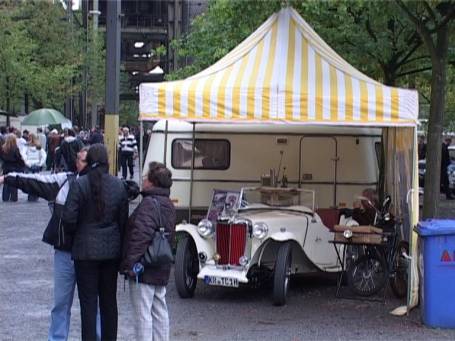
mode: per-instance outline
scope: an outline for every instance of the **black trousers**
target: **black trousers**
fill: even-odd
[[[5,202],[8,201],[12,201],[16,202],[18,199],[18,189],[15,187],[10,186],[5,184],[3,184],[2,196],[2,200]]]
[[[32,167],[27,169],[27,173],[33,173],[31,174],[39,173],[41,169],[41,167]],[[32,194],[28,194],[28,201],[33,202],[39,201],[38,200],[39,197]]]
[[[2,196],[2,200],[5,202],[10,201],[14,201],[15,203],[18,199],[18,190],[16,187],[10,186],[4,183],[3,185]],[[6,175],[10,172],[4,172],[4,175]]]
[[[120,159],[122,171],[122,178],[126,179],[127,177],[127,168],[128,166],[129,170],[131,178],[132,178],[134,173],[133,166],[133,162],[134,152],[120,152]]]
[[[99,300],[101,324],[101,341],[116,340],[117,336],[118,320],[118,313],[116,296],[117,284],[117,273],[119,264],[117,260],[91,261],[93,260],[75,260],[75,265],[76,279],[80,303],[81,317],[82,341],[96,341],[96,325],[97,305]]]

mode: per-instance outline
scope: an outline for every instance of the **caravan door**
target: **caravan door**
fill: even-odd
[[[300,148],[299,181],[302,188],[314,190],[316,194],[316,207],[319,208],[335,207],[337,204],[337,174],[338,148],[336,138],[323,136],[303,136],[300,140]]]

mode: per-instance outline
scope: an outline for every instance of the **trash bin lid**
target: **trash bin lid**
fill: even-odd
[[[431,219],[419,222],[416,229],[417,233],[421,236],[426,236],[449,235],[455,235],[455,220]]]

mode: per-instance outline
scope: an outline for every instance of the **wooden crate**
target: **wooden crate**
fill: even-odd
[[[382,234],[372,233],[363,233],[353,232],[352,237],[348,239],[344,237],[343,232],[335,232],[335,236],[334,241],[339,242],[358,244],[370,244],[379,245],[384,243],[385,241],[384,237]]]
[[[350,230],[354,233],[367,233],[365,234],[372,233],[380,234],[384,231],[380,228],[369,225],[352,226],[334,225],[334,231],[339,232],[343,232],[346,230]]]

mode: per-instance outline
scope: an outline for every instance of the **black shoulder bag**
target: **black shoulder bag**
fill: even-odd
[[[151,267],[157,267],[171,264],[174,260],[172,249],[169,242],[167,237],[170,233],[165,232],[165,228],[162,222],[159,202],[154,198],[152,198],[157,208],[158,215],[159,221],[159,227],[155,231],[151,244],[147,248],[145,253],[141,261],[144,266]]]

